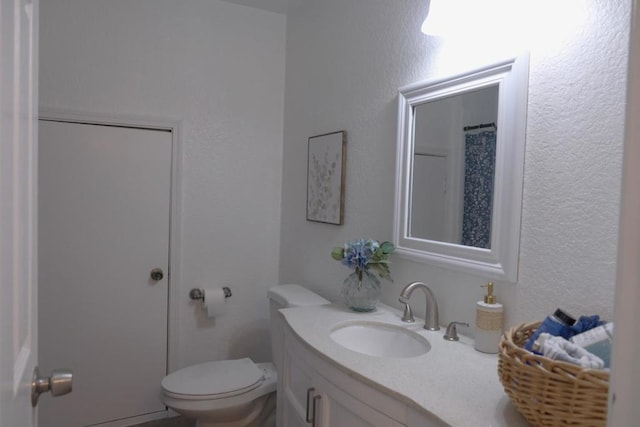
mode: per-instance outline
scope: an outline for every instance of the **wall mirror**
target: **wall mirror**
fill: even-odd
[[[517,283],[526,122],[528,79],[528,55],[523,55],[479,69],[447,78],[413,84],[399,89],[398,139],[394,239],[398,255],[414,260],[481,275],[487,278]]]

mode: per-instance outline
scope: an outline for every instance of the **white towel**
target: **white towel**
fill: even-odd
[[[564,361],[579,365],[585,368],[598,369],[602,369],[605,365],[603,360],[579,346],[568,341],[562,337],[554,336],[547,333],[541,333],[536,341],[537,351],[541,353],[546,357],[556,360]]]

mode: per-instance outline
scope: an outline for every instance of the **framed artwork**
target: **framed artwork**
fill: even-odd
[[[344,207],[346,152],[346,130],[310,137],[308,141],[308,165],[307,188],[307,220],[338,225],[342,225],[344,218]]]

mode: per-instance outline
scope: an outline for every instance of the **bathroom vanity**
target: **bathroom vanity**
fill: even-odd
[[[280,425],[290,427],[307,426],[326,427],[379,426],[454,427],[503,426],[516,427],[529,425],[510,403],[497,377],[497,356],[480,353],[474,350],[472,340],[462,336],[459,342],[444,341],[444,330],[434,332],[424,330],[420,321],[410,324],[401,322],[399,311],[381,304],[373,313],[354,313],[342,305],[333,305],[285,309],[280,311],[285,320],[283,365],[278,380],[278,406]],[[340,338],[343,330],[348,334],[352,326],[354,335]]]

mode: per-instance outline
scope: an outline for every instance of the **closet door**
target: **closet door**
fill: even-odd
[[[43,395],[39,408],[39,427],[78,427],[112,422],[109,426],[124,424],[123,419],[165,410],[159,399],[160,382],[167,370],[167,331],[168,277],[172,135],[166,131],[50,121],[41,121],[39,159],[39,286],[40,370],[45,373],[63,365],[73,371],[73,394],[55,399]]]

